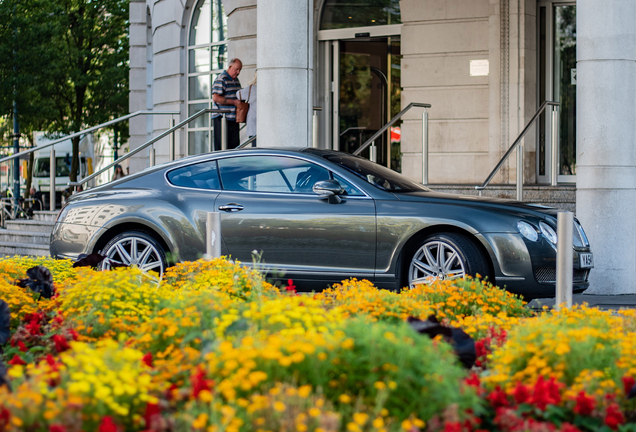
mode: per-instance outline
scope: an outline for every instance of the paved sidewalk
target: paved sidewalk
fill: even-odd
[[[586,303],[591,307],[597,307],[600,309],[613,310],[627,308],[632,309],[636,308],[636,294],[614,295],[601,295],[579,294],[573,294],[573,304],[581,304]],[[527,306],[534,309],[539,309],[543,306],[554,307],[555,299],[553,298],[533,299]]]

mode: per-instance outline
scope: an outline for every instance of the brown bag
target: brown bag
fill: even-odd
[[[236,122],[241,123],[245,123],[246,121],[247,113],[249,109],[249,103],[245,101],[239,101],[238,105],[236,107]],[[251,93],[251,85],[248,92],[248,96],[247,100],[249,101],[249,97]]]

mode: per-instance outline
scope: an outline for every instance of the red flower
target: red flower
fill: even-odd
[[[509,403],[507,395],[498,385],[497,387],[487,398],[491,405],[495,408],[501,407],[505,407],[509,406]]]
[[[149,367],[153,368],[153,359],[152,352],[151,354],[150,352],[145,355],[144,356],[141,361]]]
[[[297,286],[293,285],[293,281],[292,279],[288,279],[288,286],[285,288],[287,292],[291,292],[296,293],[296,287]]]
[[[206,380],[204,371],[199,369],[196,374],[193,375],[191,379],[192,383],[192,396],[195,398],[204,390],[210,391],[214,385],[214,380]]]
[[[68,343],[68,342],[64,336],[58,334],[54,334],[52,338],[55,346],[56,352],[61,353],[71,348]]]
[[[56,315],[52,320],[52,324],[56,327],[60,327],[63,325],[64,321],[63,317],[60,315]]]
[[[578,428],[571,424],[566,422],[567,423],[562,423],[560,431],[563,432],[582,432]]]
[[[475,345],[476,357],[475,365],[481,368],[485,364],[488,352],[487,345],[490,341],[490,338],[486,338],[475,341]]]
[[[17,343],[18,347],[21,352],[26,352],[28,349],[25,344],[22,340],[19,340]]]
[[[16,354],[15,354],[11,360],[7,362],[7,364],[14,365],[25,365],[27,364],[21,357]]]
[[[541,410],[545,410],[546,406],[551,404],[554,405],[558,405],[561,401],[560,388],[564,385],[557,382],[552,378],[546,382],[541,375],[535,385],[531,401],[535,406]]]
[[[574,409],[574,413],[582,415],[590,415],[596,407],[596,402],[594,398],[586,395],[585,391],[580,391],[576,398],[576,405]]]
[[[480,381],[479,377],[476,373],[472,373],[469,377],[465,379],[465,383],[470,386],[472,387],[479,388],[480,386]]]
[[[629,376],[625,376],[622,378],[625,394],[629,394],[632,389],[636,384],[636,381],[633,377]]]
[[[99,426],[98,431],[99,432],[118,432],[118,429],[111,416],[104,416]]]
[[[65,432],[68,430],[62,425],[56,425],[54,424],[49,426],[49,432]]]
[[[460,422],[451,422],[447,421],[444,423],[444,427],[443,432],[461,432],[462,430],[462,426]]]
[[[11,414],[9,410],[1,406],[0,407],[0,431],[2,431],[7,430],[9,425]]]
[[[28,330],[30,335],[39,335],[41,326],[37,320],[33,319],[24,327]]]
[[[146,427],[147,429],[152,430],[152,424],[157,421],[152,421],[156,418],[161,416],[161,410],[158,404],[147,403],[144,416]]]
[[[517,404],[521,404],[526,403],[531,399],[531,394],[529,388],[520,382],[516,386],[514,390],[513,396]]]
[[[618,426],[624,423],[625,419],[622,412],[621,412],[620,408],[617,404],[613,403],[607,407],[606,414],[604,421],[606,425],[612,429],[616,430]]]

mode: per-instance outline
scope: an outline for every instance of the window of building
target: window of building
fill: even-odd
[[[338,29],[354,27],[376,26],[383,25],[400,24],[401,20],[399,0],[326,0],[322,14],[320,28],[322,30]]]
[[[199,0],[194,9],[189,33],[187,58],[188,66],[188,117],[202,109],[211,108],[212,86],[215,79],[227,66],[227,19],[223,9],[222,0]],[[188,155],[210,152],[211,127],[210,114],[201,116],[188,125]]]

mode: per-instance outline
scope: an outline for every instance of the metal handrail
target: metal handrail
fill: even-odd
[[[552,101],[544,101],[538,110],[526,126],[501,159],[481,186],[475,186],[476,191],[485,189],[515,148],[518,146],[525,135],[537,119],[543,112],[547,106],[559,107],[560,103]],[[517,194],[517,200],[522,201],[520,195],[519,190]],[[523,170],[523,164],[517,167],[517,170]],[[555,146],[556,142],[551,144]],[[521,180],[521,188],[523,182]],[[555,125],[551,126],[555,128]],[[518,184],[518,189],[520,185]]]
[[[350,127],[338,135],[341,137],[351,130],[365,130],[368,128],[366,127]]]
[[[179,115],[180,111],[138,111],[115,119],[90,128],[72,134],[51,142],[33,147],[29,149],[0,159],[0,163],[14,159],[48,147],[53,146],[67,140],[83,135],[87,134],[99,129],[124,121],[139,115]]]
[[[241,149],[248,146],[248,145],[253,143],[256,139],[256,137],[258,136],[254,135],[244,142],[237,147],[237,149]]]
[[[404,109],[400,113],[395,116],[386,124],[364,143],[355,151],[354,150],[353,155],[359,155],[363,151],[369,146],[391,126],[396,122],[409,110],[414,107],[431,108],[430,104],[412,102]]]
[[[229,113],[233,110],[225,109],[211,109],[209,108],[199,111],[186,119],[143,144],[139,147],[127,153],[126,154],[100,170],[85,178],[80,181],[67,183],[70,186],[80,186],[84,184],[123,161],[136,154],[142,150],[158,141],[171,133],[187,124],[193,120],[206,113]]]

